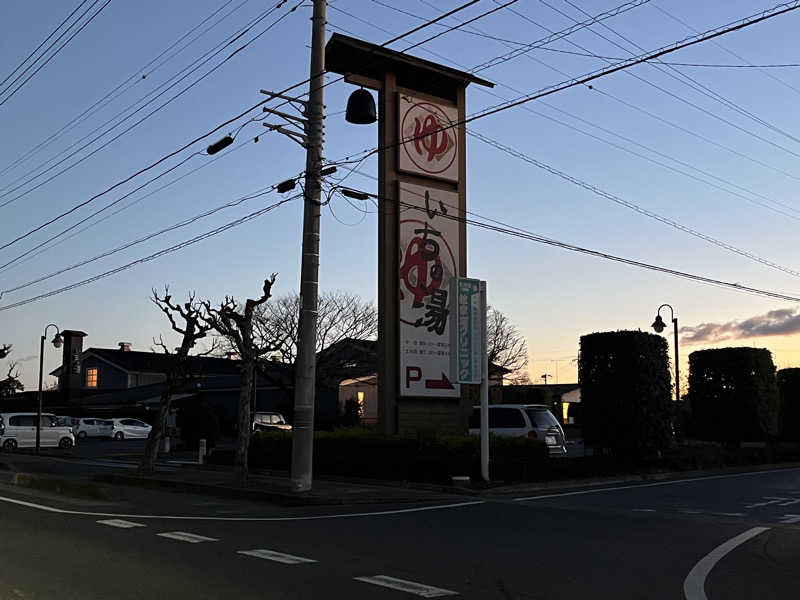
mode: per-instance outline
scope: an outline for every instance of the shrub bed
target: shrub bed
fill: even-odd
[[[388,437],[372,431],[360,429],[338,429],[331,432],[315,431],[314,452],[314,469],[315,473],[381,479],[438,482],[448,482],[452,476],[467,475],[480,478],[480,459],[479,440],[478,436],[439,436],[415,438],[394,436]],[[540,441],[523,438],[508,438],[492,437],[490,441],[492,479],[513,480],[528,479],[547,470],[548,455],[546,446]],[[284,432],[261,432],[252,437],[250,449],[250,466],[288,471],[291,461],[291,434]]]

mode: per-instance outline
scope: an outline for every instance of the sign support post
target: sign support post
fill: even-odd
[[[488,382],[488,337],[486,312],[487,308],[486,283],[482,281],[480,287],[481,334],[481,352],[482,374],[480,392],[480,440],[481,462],[481,474],[484,481],[489,482],[489,435]]]

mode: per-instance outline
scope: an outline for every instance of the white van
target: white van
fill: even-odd
[[[0,447],[8,451],[14,450],[18,448],[35,447],[36,443],[36,413],[0,413]],[[59,426],[55,415],[48,413],[43,413],[41,418],[40,437],[40,447],[48,447],[71,448],[75,443],[75,439],[70,426]]]

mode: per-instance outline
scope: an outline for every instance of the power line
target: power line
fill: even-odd
[[[535,110],[528,106],[522,108],[530,113],[549,120],[648,161],[747,201],[793,219],[800,220],[798,216],[773,207],[686,172],[598,136],[560,120]],[[696,167],[686,162],[649,147],[629,138],[609,130],[553,105],[545,101],[540,102],[546,106],[568,116],[665,158],[720,182],[775,204],[791,211],[798,212],[795,208]],[[444,61],[452,63],[463,69],[469,68],[426,48],[426,51]],[[529,55],[524,55],[528,59],[542,64],[555,71],[567,76],[564,72]],[[494,91],[483,88],[477,88],[482,92],[502,100],[508,100]],[[498,81],[494,81],[497,85],[507,88],[516,94],[522,94],[520,90]],[[425,18],[406,11],[398,11],[421,20]],[[388,33],[384,28],[371,24],[374,27]],[[433,6],[425,0],[419,0],[427,5]]]
[[[795,142],[800,143],[800,139],[770,122],[747,110],[736,103],[715,91],[671,65],[665,65],[660,61],[654,61],[648,64],[654,68],[713,100],[771,130]],[[641,51],[645,51],[644,48],[629,38],[619,33],[604,23],[599,23],[599,25]],[[633,53],[614,41],[590,28],[591,32],[633,56]],[[571,20],[576,21],[572,17],[552,6],[545,0],[539,1]],[[576,5],[570,0],[562,0],[583,14],[588,15],[585,11]],[[694,103],[689,103],[694,107]]]
[[[13,197],[0,203],[1,208],[20,199],[33,191],[40,188],[108,146],[187,92],[230,60],[239,52],[255,41],[279,23],[301,5],[303,0],[301,0],[291,9],[285,13],[244,44],[183,89],[122,131],[87,154],[67,166],[45,180]],[[222,51],[223,47],[215,52],[121,121],[104,131],[76,150],[33,177],[11,189],[0,194],[0,198],[4,198],[39,178],[65,162],[70,158],[88,147],[135,115],[197,70]],[[259,21],[264,19],[288,1],[281,0],[278,4],[264,13]],[[248,31],[249,27],[226,42],[225,46],[232,44]],[[80,140],[68,148],[80,143]],[[114,120],[120,113],[109,121]]]
[[[176,155],[195,143],[209,136],[220,129],[266,103],[275,97],[280,96],[309,81],[310,78],[286,88],[276,94],[272,94],[266,99],[261,101],[235,117],[223,123],[205,134],[198,137],[176,150],[168,154],[98,194],[64,212],[45,223],[40,225],[15,239],[0,246],[1,250],[25,238],[39,230],[71,213],[137,176]],[[417,27],[385,43],[384,45],[403,38],[427,26],[472,4],[478,0],[471,1],[427,23]],[[288,12],[294,11],[300,5],[299,3]],[[322,88],[335,82],[335,81],[323,84]],[[232,53],[229,58],[236,54],[242,47]],[[288,100],[277,106],[288,104]],[[1,270],[10,263],[0,266]],[[281,0],[280,6],[287,0]],[[13,262],[22,257],[17,257]],[[343,77],[336,80],[340,81]]]
[[[471,72],[476,73],[508,61],[542,46],[546,45],[568,36],[575,32],[606,19],[612,17],[616,16],[650,1],[651,0],[632,0],[614,8],[599,14],[586,21],[579,23],[538,40],[499,56],[497,56],[473,68]]]
[[[127,92],[140,83],[198,39],[219,24],[249,1],[244,0],[238,5],[163,61],[148,71],[153,64],[226,7],[234,0],[227,0],[226,2],[165,49],[161,53],[144,65],[122,82],[69,121],[54,133],[48,136],[0,171],[0,176],[6,173],[38,153],[45,145],[58,139],[67,132],[73,129],[121,95]],[[142,100],[141,99],[126,108],[123,113]],[[36,167],[33,171],[37,170],[41,167]]]
[[[25,65],[25,63],[39,51],[43,45],[49,41],[72,17],[88,0],[82,0],[78,6],[37,46],[31,53],[0,82],[0,86],[2,86],[20,69]]]
[[[274,192],[278,184],[255,191],[213,208],[141,237],[127,242],[114,248],[52,272],[7,289],[0,291],[0,299],[6,294],[21,290],[54,277],[115,254],[169,232],[185,227],[225,209],[238,206],[245,202]]]
[[[237,145],[220,153],[212,159],[204,162],[200,165],[173,179],[165,184],[150,191],[96,220],[55,241],[55,236],[49,240],[40,248],[34,252],[26,254],[25,258],[20,257],[13,268],[18,267],[45,252],[71,239],[89,229],[128,209],[142,201],[173,185],[198,171],[211,165],[217,161],[250,144],[246,142]],[[84,220],[87,221],[93,217],[89,216]]]
[[[466,214],[474,216],[482,221],[452,214],[437,213],[437,218],[449,219],[503,234],[557,247],[574,252],[590,255],[600,258],[699,282],[747,293],[800,303],[800,297],[743,285],[714,278],[695,274],[619,256],[546,237],[478,214],[467,210]],[[407,203],[397,200],[398,205],[404,206],[408,209],[423,212],[427,211],[425,207]],[[368,192],[361,192],[377,199],[391,202],[393,201]],[[442,202],[445,206],[460,212],[459,207]]]
[[[587,88],[607,97],[627,107],[642,113],[649,117],[703,141],[756,164],[793,179],[800,181],[800,177],[796,176],[789,172],[716,141],[706,136],[675,123],[644,108],[629,102],[609,92],[592,85],[586,85]],[[546,31],[552,31],[523,13],[511,8],[510,12]],[[526,57],[568,77],[568,75],[562,71],[527,54]],[[636,78],[662,91],[666,91],[638,75],[632,74]],[[570,40],[564,40],[569,44],[575,47],[588,52],[586,48]]]
[[[535,166],[595,194],[650,218],[717,246],[764,265],[791,275],[795,277],[800,277],[800,272],[759,256],[696,230],[680,223],[606,191],[596,186],[585,182],[504,144],[496,140],[478,132],[470,130],[468,134],[508,154]]]
[[[732,56],[740,60],[745,61],[746,66],[762,69],[783,65],[754,65],[750,63],[742,56],[717,42],[713,42],[716,46]],[[682,25],[690,31],[695,29],[690,25],[656,4],[653,4],[653,6],[663,14]],[[800,89],[792,85],[780,78],[763,70],[763,74],[799,94],[800,94]]]
[[[13,96],[33,77],[45,66],[75,37],[98,16],[112,0],[106,0],[106,2],[86,21],[60,46],[43,62],[8,95],[0,102],[1,107]],[[100,1],[96,0],[70,27],[74,26],[89,11]],[[19,76],[12,83],[0,92],[0,95],[4,94],[17,80]],[[57,43],[60,38],[70,30],[67,28],[62,35],[53,43]],[[25,70],[20,75],[24,74]],[[39,58],[44,55],[43,53]]]
[[[784,3],[731,23],[707,31],[699,35],[691,36],[643,55],[636,56],[607,67],[541,89],[533,93],[480,110],[461,120],[444,125],[433,131],[401,139],[391,144],[367,149],[357,154],[365,154],[365,157],[375,153],[426,137],[432,133],[444,131],[487,117],[578,85],[583,85],[597,79],[659,57],[756,24],[800,8],[800,0],[795,0],[788,3]],[[331,164],[341,164],[336,162]]]
[[[139,265],[172,253],[224,232],[265,214],[286,203],[303,196],[302,192],[284,199],[216,228],[172,246],[91,277],[69,285],[8,305],[0,306],[0,311],[5,311],[60,294],[89,284]]]

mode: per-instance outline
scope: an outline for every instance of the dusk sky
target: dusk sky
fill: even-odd
[[[685,66],[639,66],[470,123],[469,128],[573,178],[572,182],[468,136],[467,208],[479,215],[556,240],[676,270],[791,296],[800,296],[797,224],[800,214],[797,186],[800,179],[800,67],[797,50],[798,10],[662,58]],[[0,246],[97,194],[262,100],[260,89],[278,91],[308,78],[311,5],[289,0],[232,44],[223,45],[278,0],[172,0],[168,2],[114,0],[13,96],[0,92]],[[305,150],[286,137],[251,121],[240,130],[231,151],[213,157],[197,156],[45,247],[0,270],[0,343],[11,343],[27,390],[36,388],[39,337],[47,323],[88,332],[85,346],[113,347],[125,340],[141,351],[150,348],[154,336],[168,333],[168,323],[148,299],[151,288],[168,284],[176,299],[191,291],[217,302],[227,293],[241,299],[259,294],[264,277],[275,271],[277,296],[299,289],[302,204],[298,199],[214,237],[82,287],[14,308],[3,307],[83,280],[197,236],[281,199],[277,192],[254,198],[89,264],[12,292],[16,287],[297,175],[305,168]],[[576,381],[579,336],[598,330],[649,329],[659,304],[671,303],[683,329],[682,360],[696,348],[744,345],[770,348],[778,367],[800,366],[800,310],[795,303],[687,280],[481,229],[468,229],[468,275],[487,280],[489,303],[507,314],[528,339],[532,380],[547,372],[563,382]],[[493,91],[473,85],[467,90],[467,114],[601,68],[617,58],[628,58],[773,7],[773,2],[740,0],[700,2],[651,0],[556,42],[475,73],[497,84]],[[621,1],[523,0],[411,50],[410,54],[466,70],[575,23],[617,6]],[[346,290],[377,302],[377,219],[371,204],[367,214],[337,196],[323,212],[320,277],[321,290]],[[328,3],[328,36],[337,30],[379,44],[459,5],[461,1],[334,0]],[[0,4],[0,79],[5,78],[78,5],[78,0],[8,0]],[[43,229],[0,250],[0,265],[13,260],[261,114],[256,111]],[[337,161],[377,145],[377,127],[346,124],[343,111],[353,86],[340,81],[325,88],[326,115],[325,158]],[[190,89],[112,143],[45,184],[41,183],[85,156],[177,94],[282,16],[280,22]],[[81,147],[153,97],[161,85],[217,47],[221,52],[157,99],[86,148]],[[630,209],[632,204],[737,249],[732,251]],[[483,0],[442,22],[451,26],[490,10],[501,3]],[[113,100],[67,129],[60,129],[124,82]],[[444,29],[434,25],[389,47],[399,51]],[[376,181],[354,172],[346,185],[376,193]],[[220,8],[217,13],[149,67],[142,68]],[[59,365],[60,353],[47,346],[46,371]],[[378,174],[375,155],[358,168],[369,176]],[[204,167],[154,194],[149,193],[199,167]],[[575,183],[575,179],[601,190],[603,197]]]

